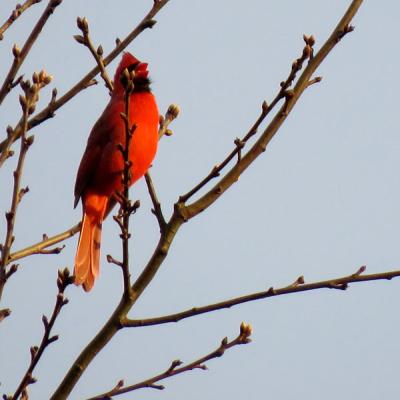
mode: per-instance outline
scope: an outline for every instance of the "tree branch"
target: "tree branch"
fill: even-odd
[[[308,37],[304,35],[304,39],[306,44],[301,56],[293,62],[291,70],[286,80],[280,83],[280,89],[272,102],[268,105],[266,101],[263,102],[260,115],[244,137],[242,139],[236,138],[234,141],[235,147],[221,163],[213,167],[207,176],[203,179],[193,188],[185,194],[180,196],[179,201],[184,203],[195,194],[199,192],[204,187],[213,179],[219,177],[223,169],[235,158],[237,158],[237,163],[239,163],[242,157],[242,150],[250,139],[255,136],[259,128],[262,123],[279,102],[281,100],[289,97],[291,93],[288,90],[295,79],[297,74],[302,68],[305,61],[311,57],[313,50],[313,46],[315,42],[313,36]]]
[[[0,28],[0,40],[2,40],[4,36],[5,31],[21,16],[23,12],[33,5],[38,3],[42,1],[40,0],[26,0],[22,5],[18,3],[7,20],[6,20]]]
[[[159,225],[160,231],[161,234],[164,231],[167,224],[162,211],[161,205],[157,196],[153,182],[149,172],[145,173],[145,178],[148,189],[149,194],[153,204],[153,208],[152,211],[154,215],[155,215]]]
[[[135,384],[124,387],[124,383],[122,380],[111,390],[105,393],[92,397],[87,400],[107,400],[115,396],[134,391],[143,388],[150,388],[160,390],[166,388],[162,385],[156,385],[157,382],[195,369],[206,370],[208,369],[205,363],[213,359],[218,358],[224,355],[225,351],[236,346],[250,343],[251,341],[250,337],[252,332],[252,327],[248,324],[242,322],[239,335],[233,340],[228,342],[227,336],[222,340],[218,348],[210,353],[186,365],[180,367],[183,363],[179,360],[174,360],[168,368],[167,370],[160,374]]]
[[[80,222],[69,229],[63,232],[51,237],[47,237],[47,235],[44,235],[44,239],[42,241],[10,254],[8,258],[7,264],[8,264],[22,258],[35,254],[46,254],[45,249],[56,244],[61,242],[73,236],[80,231]]]
[[[134,88],[134,71],[130,72],[126,68],[123,75],[122,83],[125,89],[125,113],[121,115],[125,126],[125,144],[120,148],[124,161],[124,166],[122,179],[123,187],[123,192],[120,196],[120,202],[121,206],[117,218],[119,218],[119,225],[121,229],[122,249],[123,255],[122,266],[124,282],[124,295],[129,298],[131,295],[131,287],[129,265],[129,240],[131,236],[129,232],[129,227],[130,217],[136,210],[139,207],[140,203],[136,203],[133,206],[129,196],[129,190],[131,179],[131,170],[132,164],[129,157],[131,141],[135,131],[136,125],[130,126],[130,107],[131,94]]]
[[[181,312],[155,318],[143,319],[138,320],[126,318],[121,321],[122,327],[139,327],[157,325],[168,323],[177,322],[187,318],[219,310],[230,308],[237,305],[253,301],[289,294],[321,289],[331,289],[346,290],[351,283],[358,283],[379,280],[390,280],[400,276],[400,270],[370,274],[363,274],[365,267],[361,267],[356,273],[347,276],[309,283],[306,284],[302,275],[290,285],[276,289],[272,287],[265,291],[258,292],[238,297],[224,301],[200,307],[195,307]]]
[[[39,98],[39,93],[42,88],[51,82],[51,77],[47,75],[43,70],[39,74],[35,72],[33,75],[33,84],[27,80],[20,83],[24,93],[19,99],[22,109],[22,127],[20,149],[17,166],[14,172],[14,181],[12,198],[10,210],[6,214],[7,226],[6,237],[3,246],[1,247],[0,272],[0,301],[1,299],[4,286],[9,276],[15,271],[15,266],[12,273],[8,274],[6,270],[6,266],[9,261],[9,256],[11,247],[14,240],[14,228],[18,206],[22,198],[29,190],[29,187],[21,188],[21,183],[22,175],[26,153],[33,142],[34,136],[26,137],[28,120],[29,115],[33,113]]]
[[[91,39],[89,35],[89,31],[88,22],[86,18],[82,18],[78,17],[77,20],[77,24],[78,28],[82,31],[83,35],[84,36],[78,35],[73,36],[77,42],[87,47],[95,59],[97,64],[100,71],[100,74],[105,84],[109,91],[110,96],[113,90],[113,84],[105,68],[103,57],[102,58],[103,53],[103,49],[101,45],[98,46],[97,50],[95,49]]]
[[[58,335],[50,336],[51,332],[56,320],[60,313],[62,307],[68,303],[68,299],[64,297],[64,292],[67,286],[71,284],[73,280],[68,269],[66,267],[63,271],[59,270],[57,280],[58,292],[55,305],[50,320],[45,316],[43,315],[42,319],[44,326],[44,332],[40,346],[32,346],[30,349],[31,357],[31,361],[29,366],[13,396],[4,396],[5,400],[17,400],[22,393],[22,398],[27,398],[27,387],[31,384],[36,382],[36,379],[32,376],[33,372],[45,350],[49,345],[58,339]]]
[[[251,148],[236,164],[218,183],[199,199],[187,206],[182,207],[182,216],[187,220],[197,215],[203,211],[216,201],[220,196],[238,180],[240,175],[262,154],[299,99],[303,92],[307,89],[315,71],[344,35],[353,30],[349,25],[352,19],[361,5],[363,0],[353,0],[345,14],[328,39],[314,57],[311,44],[314,42],[314,38],[305,36],[306,45],[303,52],[309,53],[310,59],[306,68],[300,76],[292,91],[286,90],[285,102],[257,141]]]

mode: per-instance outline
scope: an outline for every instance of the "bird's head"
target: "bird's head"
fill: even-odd
[[[133,81],[134,85],[134,92],[146,92],[150,91],[150,80],[148,77],[149,72],[147,68],[149,64],[141,62],[129,52],[124,52],[122,59],[120,63],[117,68],[114,78],[114,92],[119,93],[123,92],[123,87],[121,83],[121,77],[125,69],[128,69],[128,71],[135,71],[135,76]]]

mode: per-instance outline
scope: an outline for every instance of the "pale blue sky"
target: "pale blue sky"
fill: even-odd
[[[302,274],[308,282],[351,274],[364,264],[370,273],[399,268],[400,184],[400,140],[397,119],[399,3],[365,2],[354,21],[356,30],[339,44],[317,72],[324,80],[306,92],[265,153],[215,205],[182,228],[163,267],[138,303],[133,317],[157,316],[261,290],[289,284]],[[194,371],[164,382],[165,391],[143,390],[120,399],[299,399],[316,400],[397,398],[400,387],[398,377],[400,280],[352,285],[347,292],[323,290],[274,298],[183,321],[177,324],[121,331],[91,365],[70,398],[83,399],[111,388],[121,378],[130,384],[163,371],[176,357],[188,362],[213,350],[224,336],[236,337],[241,320],[254,325],[253,343],[227,352],[222,358],[208,362],[209,371]],[[182,113],[173,126],[174,137],[162,140],[152,173],[166,216],[171,214],[173,202],[191,187],[231,150],[234,138],[245,134],[258,115],[262,101],[272,99],[303,46],[302,33],[314,34],[318,50],[351,1],[251,1],[171,0],[156,18],[158,23],[127,48],[148,63],[161,113],[172,103],[180,104]],[[42,234],[54,235],[79,221],[81,209],[72,210],[75,174],[90,130],[109,98],[102,83],[78,95],[57,113],[56,117],[34,129],[35,143],[27,157],[24,182],[31,190],[21,203],[16,229],[15,250],[39,240]],[[78,33],[75,22],[77,16],[88,17],[93,42],[102,44],[107,55],[117,36],[123,38],[151,6],[152,0],[84,2],[65,0],[46,26],[22,70],[28,76],[44,67],[54,78],[52,85],[62,94],[95,64],[89,52],[71,38]],[[0,327],[0,392],[12,393],[29,361],[29,346],[39,343],[42,333],[41,314],[49,315],[54,304],[56,268],[72,265],[77,240],[75,236],[59,256],[37,256],[21,261],[21,269],[7,284],[3,301],[14,313]],[[120,271],[104,262],[106,253],[121,254],[116,225],[111,219],[104,224],[102,272],[93,291],[88,294],[73,286],[66,291],[71,303],[64,309],[53,331],[61,338],[47,350],[35,374],[39,382],[31,387],[32,399],[48,398],[84,345],[92,338],[118,302],[122,281]],[[143,204],[133,222],[132,272],[135,277],[154,249],[158,230],[143,181],[130,192]],[[0,45],[0,77],[8,70],[13,42],[21,45],[44,6],[45,1],[28,11],[6,34]],[[0,206],[2,214],[9,206],[14,158],[0,172]],[[16,90],[0,109],[1,130],[20,119]],[[2,1],[0,22],[7,17],[15,2]],[[52,89],[42,92],[42,106],[47,104]],[[119,59],[108,68],[112,75]],[[5,237],[2,223],[0,240]]]

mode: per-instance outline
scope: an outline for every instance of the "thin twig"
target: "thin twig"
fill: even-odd
[[[73,236],[80,231],[80,222],[69,229],[63,232],[51,237],[44,236],[43,240],[39,242],[10,254],[8,258],[7,264],[28,256],[36,254],[54,254],[57,248],[50,252],[44,250],[49,247],[61,242]]]
[[[7,274],[6,267],[9,261],[9,256],[12,244],[14,240],[14,227],[16,219],[17,211],[18,206],[22,198],[28,191],[28,187],[21,189],[21,183],[22,175],[26,153],[33,142],[34,136],[26,137],[28,120],[29,115],[33,113],[39,98],[39,91],[51,81],[51,77],[43,71],[33,74],[33,85],[28,81],[21,81],[21,86],[25,94],[20,96],[20,102],[22,109],[22,134],[21,138],[20,149],[17,166],[14,172],[14,181],[12,198],[10,210],[6,214],[7,226],[6,237],[1,250],[2,255],[0,261],[0,299],[1,299],[4,286],[7,279],[11,274]]]
[[[0,40],[4,39],[4,34],[7,29],[21,16],[23,12],[33,5],[38,3],[42,1],[40,0],[27,0],[22,4],[17,4],[15,8],[12,12],[8,19],[4,22],[2,26],[0,26]]]
[[[167,224],[162,211],[161,205],[157,196],[153,182],[149,172],[145,173],[145,178],[149,193],[153,204],[153,208],[152,211],[154,215],[155,215],[159,225],[160,230],[161,234],[164,230]]]
[[[55,111],[56,111],[81,91],[91,85],[93,79],[100,71],[99,67],[97,66],[90,71],[66,93],[57,100],[43,109],[28,121],[28,130],[40,124],[48,119],[53,117]],[[116,46],[103,60],[105,67],[118,56],[137,36],[145,30],[153,27],[156,22],[152,18],[171,0],[156,0],[148,13],[137,26],[137,27],[128,34],[124,40],[118,42]],[[18,123],[9,138],[4,140],[0,144],[0,168],[8,156],[11,145],[21,136],[21,124]]]
[[[129,190],[131,179],[131,172],[132,164],[129,157],[131,141],[136,127],[135,125],[131,126],[130,118],[131,112],[131,95],[134,88],[133,80],[134,76],[134,71],[130,72],[126,69],[123,74],[124,78],[122,82],[125,86],[124,100],[125,104],[125,112],[121,116],[124,122],[125,130],[125,143],[121,150],[124,161],[123,177],[122,178],[123,188],[121,207],[118,216],[122,221],[121,228],[121,234],[123,255],[122,266],[124,282],[124,294],[129,297],[131,293],[131,287],[129,265],[129,240],[131,236],[129,232],[130,215],[138,208],[133,209],[129,195]]]
[[[89,34],[89,28],[87,19],[78,17],[77,20],[77,26],[81,31],[84,36],[78,35],[73,36],[77,42],[87,47],[95,59],[100,71],[100,74],[105,84],[108,89],[110,94],[112,93],[113,89],[113,84],[105,68],[103,57],[102,58],[103,53],[103,49],[101,45],[96,49],[95,49]]]
[[[160,140],[164,135],[168,136],[172,136],[172,131],[168,129],[169,126],[172,121],[178,117],[180,111],[179,107],[175,104],[171,104],[168,109],[164,117],[160,115],[160,124],[158,133],[159,137]]]
[[[166,225],[166,221],[162,212],[161,204],[160,204],[151,176],[149,172],[145,173],[145,178],[148,189],[149,194],[153,204],[152,212],[156,216],[159,226],[161,233],[165,229]],[[179,107],[175,104],[171,104],[166,112],[165,116],[160,116],[160,121],[158,134],[159,140],[165,135],[167,136],[171,136],[172,132],[169,128],[170,123],[178,117],[180,111]]]
[[[389,280],[400,276],[400,270],[383,272],[372,274],[367,274],[357,273],[342,277],[325,280],[306,284],[303,277],[299,277],[295,282],[290,285],[276,289],[271,287],[267,290],[246,295],[201,307],[195,307],[181,312],[159,317],[153,318],[136,320],[127,318],[121,321],[122,327],[139,327],[164,324],[167,323],[178,322],[184,319],[218,310],[226,309],[241,304],[262,299],[289,294],[321,289],[330,289],[345,290],[352,283],[356,283],[380,280]]]
[[[174,360],[168,368],[162,373],[138,383],[124,387],[122,379],[111,391],[92,397],[87,400],[106,400],[118,395],[131,392],[143,388],[150,388],[159,390],[163,390],[165,387],[156,383],[174,376],[197,369],[204,370],[208,369],[205,363],[213,359],[218,358],[224,355],[225,351],[236,346],[250,343],[251,341],[250,337],[252,333],[252,326],[243,322],[240,327],[240,333],[236,338],[229,342],[227,337],[223,338],[218,348],[206,355],[188,364],[181,366],[183,363],[179,360]]]
[[[44,332],[40,346],[32,346],[30,349],[31,357],[31,361],[29,366],[19,385],[14,394],[10,399],[13,400],[17,400],[22,393],[27,390],[27,386],[37,381],[33,376],[33,372],[45,350],[49,345],[58,339],[58,335],[50,336],[54,324],[61,311],[62,307],[68,303],[68,299],[64,297],[64,292],[67,286],[73,282],[73,279],[69,271],[66,267],[64,270],[59,270],[57,280],[58,292],[55,305],[50,320],[43,315],[42,319],[44,326]]]
[[[46,8],[39,19],[25,43],[21,50],[15,44],[13,49],[14,59],[13,63],[0,89],[0,105],[8,93],[11,89],[14,80],[18,72],[18,71],[32,47],[43,28],[46,23],[55,10],[57,6],[61,5],[62,0],[50,0]],[[10,140],[11,138],[7,139]]]

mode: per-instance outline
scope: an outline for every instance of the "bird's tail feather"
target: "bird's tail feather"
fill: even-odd
[[[94,221],[85,213],[83,217],[82,224],[75,261],[74,275],[75,277],[74,281],[76,285],[82,285],[85,291],[89,291],[92,289],[95,280],[99,273],[100,251],[101,234],[102,226],[101,222]]]

